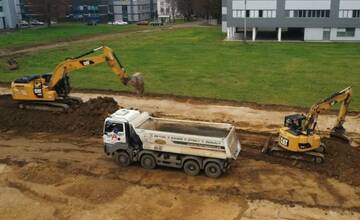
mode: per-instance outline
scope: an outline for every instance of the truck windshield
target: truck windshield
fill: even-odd
[[[124,132],[124,129],[123,124],[120,124],[111,122],[107,121],[109,122],[106,122],[105,127],[105,133],[113,132],[117,133],[120,132]]]

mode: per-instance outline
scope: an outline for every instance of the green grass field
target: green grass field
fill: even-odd
[[[52,42],[64,41],[69,40],[76,39],[80,37],[87,36],[103,34],[121,32],[130,30],[134,30],[143,28],[135,25],[125,25],[125,26],[101,24],[94,26],[88,26],[82,23],[63,23],[54,25],[49,28],[27,29],[26,28],[16,32],[13,32],[0,34],[0,48],[5,48],[22,47],[34,44],[44,44]]]
[[[279,43],[273,42],[249,44],[245,45],[239,42],[223,42],[224,36],[218,28],[209,28],[199,27],[195,28],[177,29],[127,35],[114,40],[92,43],[76,44],[65,48],[43,51],[39,53],[25,55],[18,58],[21,69],[11,73],[5,68],[4,64],[0,64],[0,81],[8,82],[20,76],[38,73],[50,72],[58,62],[62,61],[66,57],[73,56],[102,44],[108,45],[115,50],[130,73],[137,72],[142,72],[146,80],[146,91],[156,93],[216,98],[234,100],[310,107],[310,105],[349,85],[353,85],[354,95],[351,110],[360,110],[360,44],[350,43]],[[73,87],[80,88],[90,88],[120,90],[127,90],[119,81],[106,65],[101,65],[94,68],[73,72],[71,76]]]

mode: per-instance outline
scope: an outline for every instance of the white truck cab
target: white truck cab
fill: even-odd
[[[232,161],[237,159],[241,149],[240,143],[235,131],[235,127],[229,124],[221,123],[214,123],[184,120],[167,119],[151,117],[147,112],[141,112],[136,110],[120,109],[105,119],[103,135],[104,147],[105,152],[108,156],[112,156],[121,166],[127,166],[134,162],[139,161],[142,167],[148,169],[152,169],[158,166],[166,166],[170,167],[183,168],[186,174],[191,175],[198,175],[202,169],[207,176],[216,178],[228,169]]]

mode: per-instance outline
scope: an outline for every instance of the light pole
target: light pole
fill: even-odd
[[[247,20],[246,21],[247,17],[247,0],[244,0],[244,13],[245,11],[244,16],[244,36],[243,40],[245,44],[246,43],[247,35],[247,22],[246,24]]]

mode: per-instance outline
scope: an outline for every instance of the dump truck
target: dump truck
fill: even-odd
[[[163,166],[177,168],[182,168],[186,174],[194,176],[199,174],[203,170],[208,177],[216,178],[219,177],[229,168],[232,161],[236,160],[241,150],[240,142],[236,134],[235,127],[230,124],[170,119],[152,117],[149,113],[136,110],[126,109],[120,109],[105,119],[103,133],[104,151],[109,157],[113,157],[116,162],[121,166],[127,166],[138,161],[142,167],[146,169],[153,169],[158,166]]]

